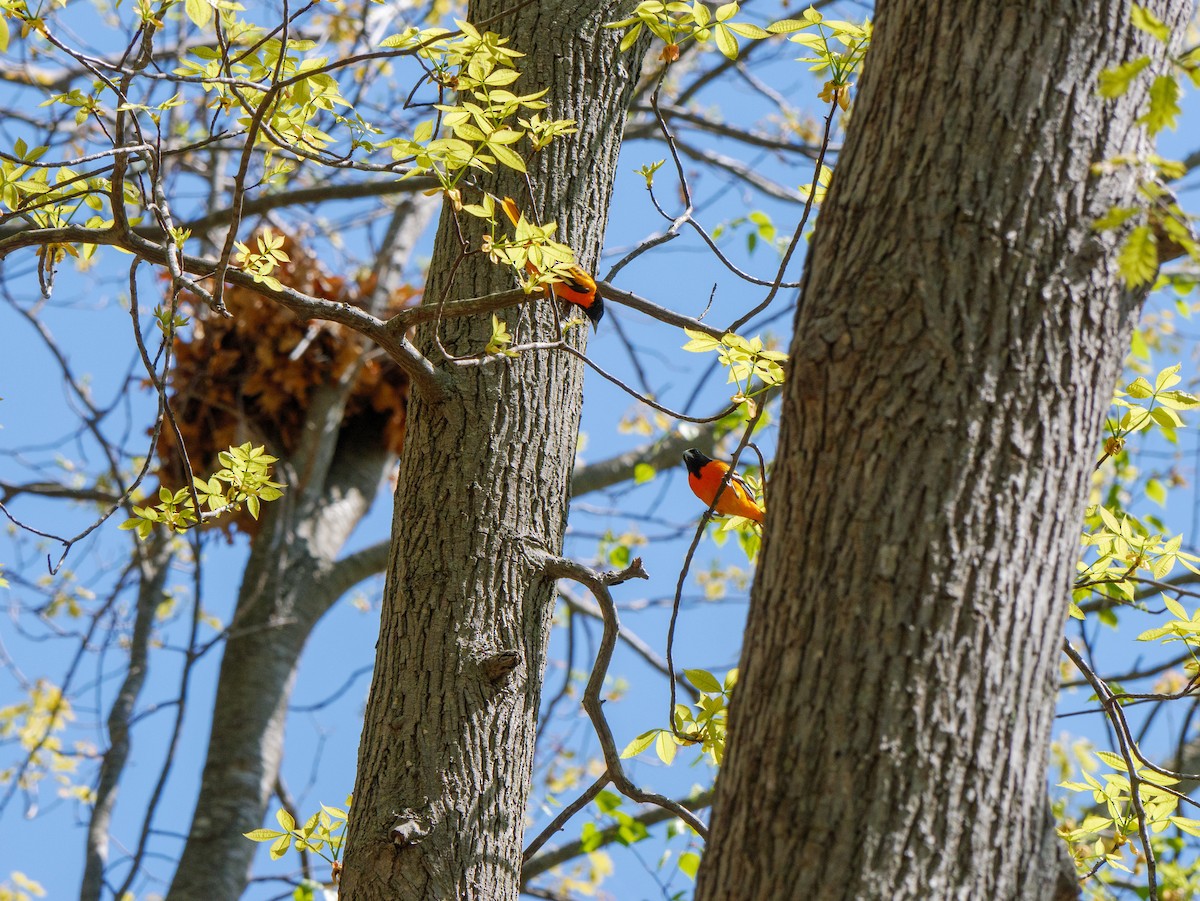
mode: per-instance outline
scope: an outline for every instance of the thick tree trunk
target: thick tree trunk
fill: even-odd
[[[1092,163],[1148,148],[1134,121],[1141,95],[1108,102],[1095,93],[1100,70],[1161,47],[1131,28],[1126,2],[880,1],[876,35],[846,146],[816,233],[796,325],[761,567],[754,589],[726,760],[717,788],[711,837],[697,886],[697,899],[1048,899],[1061,887],[1057,844],[1048,834],[1045,770],[1067,593],[1100,432],[1139,299],[1121,289],[1110,244],[1089,228],[1110,206],[1135,201],[1131,174],[1092,175]],[[1183,21],[1185,0],[1158,0],[1150,8],[1172,24]]]
[[[561,551],[580,409],[583,371],[579,360],[563,352],[529,351],[515,358],[459,367],[443,359],[425,328],[417,343],[454,380],[447,399],[435,405],[418,395],[411,401],[395,506],[392,549],[375,670],[361,744],[341,896],[343,900],[396,899],[505,901],[518,895],[521,847],[539,698],[554,596],[553,585],[530,561],[528,548]],[[508,37],[522,53],[520,92],[549,87],[550,116],[577,119],[579,132],[538,154],[530,166],[536,206],[530,217],[559,221],[559,238],[574,247],[586,267],[595,263],[603,232],[626,107],[640,56],[618,53],[619,35],[600,27],[631,4],[548,0],[520,7],[504,0],[479,0],[470,4],[469,20],[478,22],[509,8],[517,11],[487,27]],[[426,293],[430,303],[443,298],[451,272],[456,272],[448,298],[478,295],[511,287],[513,276],[476,254],[455,267],[460,241],[448,211],[442,217]],[[504,316],[520,340],[547,340],[557,335],[558,304],[537,301]],[[479,353],[491,334],[490,317],[442,322],[441,341],[452,353]],[[487,188],[528,202],[524,179],[502,172]],[[480,228],[464,215],[467,237],[478,247]],[[586,332],[575,327],[567,340],[581,347]]]

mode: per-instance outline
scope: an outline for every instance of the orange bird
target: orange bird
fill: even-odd
[[[688,483],[694,494],[707,505],[711,505],[719,487],[729,468],[728,464],[710,458],[692,447],[683,453],[683,460],[688,470]],[[764,508],[754,500],[753,493],[744,480],[735,472],[724,487],[714,509],[715,513],[741,516],[762,524],[764,516]]]
[[[603,299],[597,292],[596,284],[590,273],[576,265],[571,265],[567,270],[564,280],[547,287],[545,293],[546,299],[550,297],[550,286],[559,298],[582,308],[596,331],[604,312]],[[512,198],[504,197],[500,205],[514,226],[518,224],[520,217],[518,206]],[[535,275],[539,274],[537,268],[531,263],[526,263],[526,270]]]

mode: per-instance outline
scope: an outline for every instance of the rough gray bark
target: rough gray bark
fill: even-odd
[[[1065,608],[1090,472],[1140,296],[1121,290],[1111,244],[1089,226],[1111,206],[1135,202],[1130,174],[1092,175],[1093,162],[1148,148],[1134,121],[1140,96],[1107,102],[1095,94],[1100,70],[1161,47],[1131,28],[1126,2],[880,1],[876,35],[843,156],[816,233],[797,316],[761,565],[754,589],[726,760],[717,788],[711,838],[699,877],[696,899],[1048,899],[1063,890],[1057,842],[1049,835],[1045,773]],[[1157,0],[1151,10],[1177,26],[1190,6],[1183,0]]]
[[[453,381],[447,399],[435,405],[415,395],[410,408],[397,492],[380,639],[360,750],[341,896],[344,901],[403,898],[507,901],[518,896],[522,835],[554,586],[530,560],[528,549],[560,552],[581,403],[582,365],[565,352],[526,352],[518,358],[457,367],[441,358],[427,327],[418,333],[417,344]],[[527,56],[520,60],[522,91],[548,86],[549,115],[576,119],[580,132],[538,154],[530,166],[536,218],[558,220],[560,239],[574,247],[586,267],[595,264],[605,222],[625,111],[640,55],[618,53],[619,36],[600,27],[632,4],[541,0],[490,25]],[[461,262],[448,298],[487,294],[511,286],[511,275],[477,255]],[[443,213],[425,297],[442,299],[460,249],[451,215]],[[537,341],[557,335],[558,305],[541,301],[505,314],[511,329]],[[491,333],[489,317],[442,322],[441,340],[452,353],[478,353]],[[504,172],[486,185],[494,193],[526,198],[525,180]],[[480,21],[515,5],[504,0],[471,2],[469,21]],[[463,216],[467,237],[478,247],[478,223]],[[581,347],[585,331],[572,328],[569,340]]]

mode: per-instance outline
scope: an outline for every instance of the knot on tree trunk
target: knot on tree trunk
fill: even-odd
[[[416,845],[432,831],[432,821],[428,815],[421,815],[409,808],[396,814],[397,822],[391,829],[389,834],[393,843],[400,847]]]
[[[495,686],[504,682],[518,665],[521,659],[520,653],[513,649],[504,649],[484,657],[481,662],[481,669],[488,682]]]

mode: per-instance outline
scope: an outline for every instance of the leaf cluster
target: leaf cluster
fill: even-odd
[[[728,370],[727,382],[737,385],[737,390],[731,398],[734,404],[745,405],[748,416],[753,417],[757,409],[755,398],[772,388],[782,385],[785,379],[785,365],[788,358],[786,353],[766,349],[763,340],[758,336],[746,339],[731,332],[723,335],[718,339],[706,333],[685,328],[685,333],[690,340],[682,346],[683,350],[695,353],[717,352],[719,362]]]
[[[810,71],[828,73],[828,78],[819,97],[826,102],[835,102],[844,110],[848,108],[852,80],[860,69],[870,44],[872,29],[869,19],[860,25],[845,21],[828,19],[811,6],[797,19],[787,19],[772,23],[765,29],[755,24],[733,19],[741,11],[738,2],[725,3],[713,11],[701,0],[668,2],[660,0],[643,0],[628,18],[609,23],[605,27],[625,29],[620,49],[629,50],[644,29],[666,44],[659,57],[668,65],[680,59],[680,46],[692,40],[700,45],[713,44],[728,59],[735,60],[739,53],[738,37],[757,41],[781,34],[805,48],[810,55],[800,57],[799,61],[810,63]],[[646,174],[649,182],[653,172]]]
[[[1127,872],[1132,872],[1125,862],[1124,851],[1139,830],[1138,816],[1133,801],[1133,792],[1129,766],[1121,755],[1097,750],[1094,757],[1113,770],[1094,777],[1086,768],[1082,770],[1083,781],[1063,781],[1058,786],[1075,792],[1091,794],[1093,801],[1104,813],[1088,813],[1078,825],[1060,829],[1059,834],[1069,845],[1077,866],[1087,871],[1103,865]],[[1156,834],[1173,827],[1193,836],[1200,836],[1200,820],[1175,815],[1180,801],[1179,793],[1170,789],[1180,780],[1135,763],[1132,770],[1138,784],[1138,798],[1145,815],[1144,826],[1150,832]]]
[[[278,860],[292,848],[317,854],[333,866],[335,874],[339,871],[339,860],[343,847],[347,822],[347,811],[351,804],[351,798],[347,797],[345,805],[347,810],[321,804],[319,809],[299,828],[294,818],[287,810],[279,809],[276,813],[276,820],[283,831],[260,828],[244,833],[245,837],[255,842],[271,842],[270,854],[271,860]]]
[[[1181,380],[1179,374],[1181,363],[1162,370],[1157,374],[1153,386],[1145,377],[1138,377],[1123,390],[1116,390],[1113,405],[1126,411],[1118,420],[1109,419],[1106,426],[1109,432],[1108,442],[1115,442],[1121,446],[1132,433],[1158,428],[1170,443],[1176,443],[1175,430],[1184,426],[1177,411],[1200,408],[1200,399],[1189,392],[1176,389]]]
[[[1155,153],[1141,157],[1119,156],[1097,164],[1092,168],[1097,174],[1112,172],[1119,168],[1131,168],[1138,179],[1138,195],[1141,201],[1137,205],[1113,207],[1092,226],[1100,233],[1129,227],[1122,239],[1117,260],[1118,270],[1127,287],[1136,288],[1153,282],[1162,264],[1181,255],[1200,265],[1200,246],[1192,227],[1193,218],[1184,212],[1167,186],[1167,182],[1183,177],[1187,169],[1181,162],[1163,159]],[[1181,111],[1182,79],[1188,79],[1195,87],[1200,87],[1200,48],[1193,48],[1185,54],[1172,58],[1168,72],[1153,75],[1146,92],[1145,108],[1137,120],[1152,138],[1167,128],[1175,129]],[[1126,95],[1144,74],[1150,75],[1151,59],[1149,55],[1142,55],[1105,70],[1098,76],[1098,94],[1113,99]],[[1170,43],[1170,30],[1149,8],[1133,4],[1131,8],[1131,20],[1134,27],[1164,44]]]
[[[284,485],[270,480],[271,465],[279,459],[266,453],[263,446],[253,447],[250,442],[219,453],[220,469],[207,479],[195,477],[191,488],[181,488],[174,492],[163,485],[158,491],[159,503],[153,506],[133,506],[133,516],[121,524],[120,529],[135,530],[140,540],[147,539],[156,524],[161,524],[175,532],[182,533],[201,521],[214,519],[227,512],[237,512],[244,506],[254,519],[258,518],[262,502],[275,500],[282,496]]]
[[[421,174],[435,176],[457,207],[462,208],[456,188],[468,171],[492,172],[497,163],[524,174],[526,162],[513,146],[527,137],[534,151],[541,149],[556,137],[574,132],[571,120],[543,120],[536,112],[545,109],[545,89],[521,96],[508,89],[521,77],[514,61],[524,55],[508,46],[508,40],[488,31],[481,33],[465,21],[456,21],[460,33],[452,34],[443,29],[410,29],[382,41],[382,46],[410,50],[428,62],[432,82],[457,92],[457,102],[433,104],[441,115],[418,125],[411,138],[397,137],[378,145],[391,148],[393,160],[411,167],[405,177]],[[532,112],[525,118],[518,115],[524,111]],[[437,136],[444,128],[446,136]]]
[[[677,703],[674,713],[673,729],[651,729],[635,737],[621,752],[621,758],[630,758],[638,755],[652,746],[660,760],[669,765],[674,761],[678,748],[687,745],[698,745],[714,766],[719,766],[723,760],[726,738],[728,706],[737,678],[737,669],[729,670],[723,681],[704,669],[688,669],[682,674],[700,693],[700,698],[693,707]]]
[[[0,785],[15,782],[22,790],[32,790],[50,773],[59,785],[59,797],[69,797],[86,802],[93,798],[90,786],[73,784],[71,777],[76,771],[83,754],[90,750],[79,742],[70,750],[63,745],[62,733],[76,717],[73,706],[58,686],[45,679],[38,679],[28,689],[26,698],[16,703],[0,708],[0,745],[14,743],[23,752],[24,760],[20,767],[8,766],[0,771]]]

